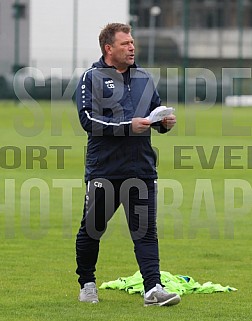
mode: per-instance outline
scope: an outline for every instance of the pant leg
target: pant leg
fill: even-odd
[[[130,231],[131,236],[134,243],[134,249],[136,257],[144,282],[144,287],[146,292],[152,288],[157,284],[161,284],[160,276],[159,257],[157,229],[156,219],[157,187],[156,180],[145,180],[131,179],[122,184],[121,193],[124,196],[122,201],[124,206]]]
[[[78,281],[82,288],[86,282],[95,282],[95,277],[96,265],[98,257],[100,240],[106,229],[107,223],[114,213],[119,205],[118,202],[118,197],[115,197],[115,189],[113,185],[110,181],[103,179],[96,179],[87,183],[83,215],[80,228],[76,240],[76,257],[77,267],[76,272],[79,276]]]

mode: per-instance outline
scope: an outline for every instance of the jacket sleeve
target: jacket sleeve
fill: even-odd
[[[94,136],[128,136],[130,132],[131,124],[131,120],[125,121],[124,117],[123,108],[119,104],[113,108],[113,112],[108,116],[104,115],[103,107],[101,101],[101,96],[102,88],[96,88],[100,86],[95,86],[92,81],[92,69],[85,72],[78,85],[76,93],[76,99],[78,111],[80,122],[83,128],[86,132],[90,132]]]
[[[155,89],[154,93],[153,94],[151,103],[151,107],[150,111],[151,111],[160,106],[161,106],[161,100],[157,90]],[[151,127],[157,131],[162,134],[167,132],[171,130],[166,128],[162,125],[161,121],[157,121],[159,122],[152,123],[151,126]]]

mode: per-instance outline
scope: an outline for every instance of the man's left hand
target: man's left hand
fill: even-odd
[[[171,129],[176,123],[176,116],[174,114],[170,114],[170,115],[164,118],[163,119],[161,122],[162,125],[167,129]]]

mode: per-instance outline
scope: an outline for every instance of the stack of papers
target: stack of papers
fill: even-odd
[[[164,118],[168,116],[176,110],[172,107],[160,106],[156,108],[150,113],[150,115],[145,118],[147,119],[152,123],[160,121]]]

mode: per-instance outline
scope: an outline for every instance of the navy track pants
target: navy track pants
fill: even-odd
[[[134,178],[123,180],[94,179],[86,184],[86,191],[83,215],[80,228],[76,240],[76,254],[77,268],[76,272],[79,276],[79,281],[81,288],[88,282],[95,282],[95,277],[96,265],[98,257],[100,240],[106,229],[108,222],[121,203],[124,208],[131,237],[134,244],[134,249],[137,262],[144,281],[144,288],[146,292],[157,284],[161,284],[160,277],[158,244],[156,218],[157,185],[156,180],[145,180]]]

